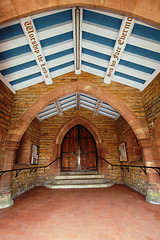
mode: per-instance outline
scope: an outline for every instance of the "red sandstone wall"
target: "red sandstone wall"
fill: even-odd
[[[129,107],[136,115],[138,117],[141,119],[145,119],[145,114],[141,94],[138,90],[112,81],[110,85],[104,84],[102,78],[88,73],[83,72],[81,75],[76,75],[73,73],[69,73],[53,79],[54,83],[46,86],[44,82],[42,83],[37,84],[33,86],[26,88],[20,90],[16,93],[13,105],[12,116],[12,123],[16,125],[17,121],[24,112],[31,106],[41,97],[55,89],[58,91],[58,87],[63,86],[64,86],[69,83],[77,81],[84,81],[98,87],[100,87],[106,91],[107,91],[113,94],[117,97]]]
[[[152,153],[154,164],[154,166],[159,166],[160,168],[160,73],[149,85],[142,93],[142,98],[144,105],[149,130],[152,141]],[[160,184],[160,178],[158,174],[156,172],[154,175],[154,181],[158,183],[156,184]]]
[[[15,168],[19,168],[30,167],[31,155],[31,150],[32,144],[39,146],[40,136],[40,124],[39,120],[35,118],[29,126],[26,131],[24,135],[21,140],[22,141],[20,145],[19,149],[17,153],[17,158]],[[34,172],[30,174],[30,170],[24,170],[19,173],[17,178],[15,177],[16,173],[14,172],[12,179],[12,197],[14,198],[18,196],[24,192],[30,189],[35,186],[36,186],[36,173],[34,173]],[[27,137],[27,142],[26,140]]]
[[[142,165],[143,167],[144,163],[142,157],[141,150],[136,137],[134,133],[128,124],[124,119],[125,118],[121,117],[116,121],[117,131],[118,144],[125,142],[126,144],[128,162],[121,163],[123,164],[130,165],[136,165],[134,166]],[[144,194],[146,194],[147,179],[147,177],[140,168],[130,168],[130,171],[124,170],[123,173],[123,183],[136,190]]]
[[[12,124],[17,122],[20,116],[33,104],[42,96],[48,92],[61,86],[74,81],[84,81],[89,82],[104,89],[112,93],[123,101],[128,107],[132,109],[139,118],[145,118],[145,112],[147,117],[151,136],[154,138],[152,132],[155,128],[151,126],[158,121],[160,114],[159,96],[160,83],[159,78],[152,82],[141,94],[138,90],[113,82],[109,85],[103,84],[101,78],[87,73],[83,73],[79,76],[74,75],[74,73],[70,73],[63,76],[55,78],[52,85],[47,86],[43,83],[37,84],[34,86],[18,91],[15,96],[1,83],[3,91],[1,93],[1,109],[3,109],[0,122],[0,125],[7,131],[10,125],[10,119],[11,105],[12,107]],[[70,114],[68,110],[63,117],[57,117],[46,120],[42,123],[41,139],[40,143],[42,147],[40,149],[40,162],[44,163],[49,161],[51,154],[50,150],[47,150],[50,146],[51,141],[60,127],[64,124],[66,120],[77,114],[73,110]],[[107,129],[114,127],[104,120],[104,122],[101,126],[101,132],[109,148],[114,150],[106,156],[107,160],[118,161],[117,148],[117,141],[110,145],[109,137],[107,138],[110,130]],[[146,178],[141,170],[138,172],[131,172],[124,176],[126,183],[135,189],[142,183],[143,187],[146,185]],[[130,129],[129,125],[121,118],[118,119],[117,124],[118,143],[119,143],[127,139],[127,133]],[[37,132],[36,125],[40,130],[40,123],[38,126],[36,119],[32,124],[33,127],[29,126],[26,133],[29,134],[31,141],[38,145],[39,137],[39,129]],[[98,122],[96,124],[96,120],[91,118],[91,113],[86,117],[91,120],[97,127],[104,117],[99,118]],[[32,175],[28,175],[27,177],[24,175],[19,182],[23,182],[25,188],[27,181]],[[41,172],[38,176],[38,181],[42,183],[47,175]],[[108,167],[106,174],[111,177],[112,171]],[[118,169],[113,173],[119,178],[120,171]],[[88,114],[86,110],[78,114],[85,117],[85,111]],[[13,190],[14,188],[14,182],[19,180],[13,178]],[[108,128],[103,126],[108,123]],[[5,104],[10,107],[5,108]],[[14,101],[12,106],[13,96],[14,97]],[[45,127],[46,123],[46,132],[44,131]],[[144,107],[143,105],[142,98],[144,102]],[[54,133],[52,132],[54,128]],[[103,164],[105,169],[105,165]]]
[[[137,0],[133,1],[129,0],[114,1],[110,0],[104,1],[105,0],[98,1],[100,0],[88,0],[90,1],[82,0],[61,0],[57,1],[49,0],[45,1],[27,0],[29,1],[21,0],[22,1],[16,0],[1,0],[0,17],[0,21],[2,22],[6,21],[23,16],[27,16],[33,13],[60,8],[68,7],[73,6],[84,6],[97,8],[109,10],[114,12],[114,11],[134,16],[134,17],[143,19],[144,20],[160,25],[160,21],[159,12],[160,4],[159,0],[150,1],[148,0]]]
[[[3,130],[6,136],[6,134],[10,126],[10,119],[12,107],[12,103],[14,98],[14,94],[1,82],[3,81],[0,81],[0,126]]]
[[[105,157],[109,162],[117,164],[119,160],[118,156],[117,143],[117,138],[115,121],[109,118],[99,115],[96,117],[91,111],[84,109],[78,110],[72,109],[65,112],[64,113],[61,117],[57,116],[49,118],[43,121],[42,120],[41,127],[40,150],[40,164],[45,165],[47,165],[50,161],[51,158],[52,160],[52,155],[54,151],[55,150],[50,148],[55,146],[51,145],[55,138],[58,131],[63,125],[64,124],[73,117],[77,116],[81,116],[84,117],[90,121],[96,126],[103,138],[107,148],[107,154],[105,154]],[[107,178],[109,179],[113,179],[118,182],[121,182],[121,169],[116,169],[115,168],[113,172],[107,164],[103,164],[102,167],[102,172],[100,168],[100,172],[105,173]],[[48,180],[47,171],[45,173],[44,173],[43,169],[42,169],[38,171],[37,181],[39,184],[43,184],[45,180]],[[58,166],[55,164],[48,170],[49,175],[55,174],[55,171],[52,170]]]
[[[10,120],[12,107],[12,103],[14,98],[14,94],[0,81],[0,168],[2,171],[4,166],[5,148],[5,143],[7,136],[8,130],[10,126]]]
[[[156,123],[160,117],[160,73],[148,86],[142,93],[142,98],[144,106],[146,116],[151,137],[153,140],[153,135],[152,133]]]
[[[15,162],[15,164],[30,164],[31,154],[31,148],[32,146],[30,138],[29,138],[27,133],[25,131],[25,133],[22,138],[20,142],[19,148],[18,148],[16,157]]]
[[[141,119],[145,119],[145,114],[142,100],[141,93],[136,89],[113,82],[109,85],[104,84],[101,78],[88,73],[83,72],[81,75],[76,75],[73,73],[66,74],[62,76],[55,78],[53,84],[46,86],[45,83],[36,84],[36,85],[17,91],[14,100],[12,114],[12,126],[17,123],[18,120],[27,109],[35,103],[38,99],[54,89],[58,89],[59,86],[64,86],[69,83],[77,81],[83,81],[88,82],[109,92],[113,94],[117,97],[123,102]],[[97,127],[101,122],[101,126],[98,127],[106,142],[108,146],[109,153],[106,157],[107,161],[119,162],[118,154],[117,149],[117,139],[115,127],[112,123],[116,123],[112,120],[106,120],[107,118],[102,116],[98,116],[96,121],[94,115],[86,112],[86,110],[77,112],[71,110],[64,113],[64,116],[61,117],[57,116],[49,119],[42,122],[41,127],[40,152],[40,164],[48,164],[50,160],[51,154],[50,146],[59,128],[69,119],[77,114],[85,117],[85,114],[87,114],[87,118],[93,122]],[[106,169],[106,164],[102,162],[102,172],[106,171],[106,175],[118,180],[115,181],[120,181],[121,169],[115,168],[113,173],[109,167]],[[37,183],[41,184],[48,178],[47,173],[45,173],[41,170],[37,176]],[[30,131],[33,133],[33,137],[36,133],[36,131]],[[114,142],[110,140],[114,138]],[[27,131],[29,132],[29,127]]]

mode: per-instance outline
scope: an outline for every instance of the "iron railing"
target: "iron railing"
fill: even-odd
[[[52,161],[52,162],[45,166],[39,166],[24,168],[20,168],[8,170],[0,171],[0,177],[4,174],[8,172],[16,172],[15,178],[16,177],[17,177],[19,173],[23,170],[30,170],[30,175],[32,172],[36,172],[38,170],[36,169],[43,168],[45,173],[45,169],[51,165],[59,159],[61,158],[58,158]]]
[[[152,167],[146,166],[130,165],[114,164],[111,163],[105,159],[99,156],[99,158],[108,164],[112,167],[112,171],[113,169],[113,167],[120,167],[123,172],[126,169],[129,173],[130,168],[138,168],[142,169],[145,174],[146,175],[147,175],[147,171],[145,170],[150,169],[152,169],[156,171],[159,175],[160,177],[160,167],[154,167],[150,166]],[[43,168],[45,173],[45,169],[51,165],[55,162],[61,158],[58,158],[52,161],[52,162],[45,166],[38,166],[26,168],[21,168],[8,170],[0,171],[0,177],[4,174],[8,172],[16,172],[15,178],[16,177],[17,177],[19,173],[23,170],[30,170],[30,174],[37,171],[37,169]]]
[[[117,164],[113,164],[109,162],[105,159],[99,156],[100,159],[107,163],[111,166],[112,166],[112,171],[113,169],[113,167],[120,167],[123,172],[125,169],[129,172],[130,168],[138,168],[142,169],[145,174],[146,175],[147,175],[147,171],[145,170],[149,169],[152,169],[156,171],[159,175],[160,177],[160,167],[154,167],[150,166],[152,167],[147,166],[143,166],[135,165],[137,166],[133,165],[127,165]]]

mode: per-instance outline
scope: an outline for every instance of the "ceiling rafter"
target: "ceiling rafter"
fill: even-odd
[[[98,99],[95,107],[94,114],[96,117],[99,113],[99,111],[102,104],[102,100]]]
[[[120,116],[118,112],[117,112],[109,105],[103,102],[102,101],[102,100],[96,98],[90,95],[79,92],[75,92],[77,93],[70,94],[61,98],[54,102],[49,105],[42,110],[37,116],[37,118],[41,121],[57,114],[59,114],[59,116],[62,116],[64,111],[66,111],[73,108],[76,108],[76,110],[79,110],[81,106],[82,107],[91,111],[97,116],[99,114],[101,114],[111,118],[115,120]]]
[[[127,43],[129,37],[131,33],[134,26],[134,22],[135,22],[133,18],[125,16],[122,21],[118,36],[116,41],[115,44],[112,55],[111,56],[109,64],[107,68],[107,70],[104,79],[104,83],[110,84],[111,81],[113,77],[119,62],[121,58],[121,56],[124,50]]]
[[[45,57],[43,53],[43,51],[39,40],[37,34],[36,29],[34,25],[33,20],[30,18],[32,17],[28,17],[20,19],[20,23],[25,35],[30,47],[35,58],[37,64],[39,68],[43,78],[46,84],[52,84],[52,79],[50,75],[50,74]]]
[[[80,108],[80,93],[76,93],[76,110],[79,110]]]
[[[81,70],[101,77],[105,79],[107,66],[109,66],[116,40],[124,40],[127,28],[129,24],[130,17],[125,17],[119,14],[115,14],[101,10],[85,8],[75,8],[71,8],[54,10],[32,15],[30,18],[35,25],[37,38],[40,42],[51,78],[54,78],[70,72],[74,72],[80,74]],[[126,47],[121,56],[111,80],[143,91],[148,85],[157,75],[160,71],[159,59],[160,55],[159,49],[160,37],[160,30],[148,24],[135,20],[135,24],[127,41]],[[19,19],[6,24],[2,24],[0,28],[0,45],[1,49],[0,60],[1,58],[0,68],[2,75],[1,77],[8,87],[15,91],[43,82],[44,80],[35,59],[33,53],[30,49],[27,39],[23,31]],[[127,19],[128,23],[123,30],[121,35],[118,37],[120,33],[120,28],[125,18]],[[31,34],[33,34],[31,27],[28,25],[25,29]],[[93,112],[91,101],[86,99],[86,107],[88,101]],[[80,69],[75,71],[75,66],[80,64]],[[74,105],[67,105],[65,109],[72,108]],[[76,37],[79,43],[76,46]],[[60,100],[62,111],[64,110]],[[31,45],[35,45],[34,41]],[[76,60],[79,62],[77,65]],[[78,57],[76,59],[76,53]]]
[[[76,7],[78,8],[73,8],[72,10],[73,28],[73,33],[74,51],[75,73],[76,74],[81,74],[81,61],[82,43],[82,32],[83,14],[83,10],[84,9]]]
[[[55,100],[55,105],[58,113],[60,117],[61,116],[63,115],[63,114],[61,106],[59,100],[57,100],[56,102]]]

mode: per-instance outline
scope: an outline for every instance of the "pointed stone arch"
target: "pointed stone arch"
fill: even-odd
[[[10,0],[10,8],[8,8],[9,3],[7,2],[3,4],[1,12],[1,16],[0,18],[1,22],[4,22],[25,16],[32,15],[32,14],[55,9],[61,8],[72,7],[77,6],[88,7],[107,10],[110,11],[128,15],[148,21],[155,24],[160,25],[159,10],[159,0],[150,1],[142,0],[131,1],[129,0],[114,1],[110,0],[105,1],[93,0],[88,1],[84,0],[78,0],[70,1],[66,0],[52,1],[51,0],[45,1],[37,1],[29,0],[28,1],[22,0],[21,1],[17,0],[12,1]]]
[[[29,166],[31,159],[31,153],[32,143],[30,138],[26,132],[25,132],[21,139],[19,147],[17,150],[16,159],[16,164],[28,164]]]
[[[50,161],[52,161],[55,159],[60,157],[61,147],[62,142],[67,132],[73,127],[79,124],[86,128],[90,131],[93,136],[95,140],[97,149],[98,155],[105,156],[106,153],[108,152],[107,147],[99,131],[95,125],[87,119],[83,117],[79,116],[77,116],[67,121],[59,130],[56,136],[51,145],[51,149],[52,155]]]
[[[80,92],[84,93],[89,94],[107,103],[113,107],[117,112],[119,112],[128,123],[134,132],[138,140],[143,139],[150,139],[149,134],[147,126],[146,121],[145,119],[142,120],[138,118],[132,110],[124,103],[118,98],[111,93],[101,88],[85,82],[78,81],[78,82],[69,83],[69,84],[59,87],[51,91],[43,96],[39,99],[28,109],[26,111],[20,118],[21,119],[17,120],[16,127],[14,126],[10,128],[8,135],[8,140],[11,141],[17,141],[19,142],[22,136],[29,125],[36,116],[41,111],[47,106],[53,102],[66,95],[71,94],[76,92]]]
[[[91,95],[107,103],[113,107],[117,112],[119,112],[128,123],[134,132],[143,151],[144,160],[146,165],[152,166],[153,162],[153,156],[152,158],[151,148],[152,144],[150,139],[149,134],[148,128],[146,123],[146,119],[142,119],[138,118],[134,112],[123,102],[119,98],[115,96],[111,93],[101,88],[89,83],[79,81],[71,83],[59,87],[51,91],[43,96],[39,99],[29,108],[25,112],[16,123],[16,126],[12,125],[8,133],[8,145],[10,147],[7,151],[6,156],[6,160],[9,155],[10,162],[14,163],[14,155],[18,144],[25,131],[29,125],[36,116],[41,111],[48,105],[62,97],[76,92],[80,92]],[[149,183],[154,182],[150,173],[148,179]],[[57,147],[57,155],[59,150]]]

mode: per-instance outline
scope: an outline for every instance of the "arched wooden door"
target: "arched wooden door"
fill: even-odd
[[[61,170],[64,171],[80,171],[93,170],[97,170],[97,153],[95,141],[91,133],[84,127],[80,125],[76,125],[75,127],[71,128],[65,136],[63,140],[61,154]]]

